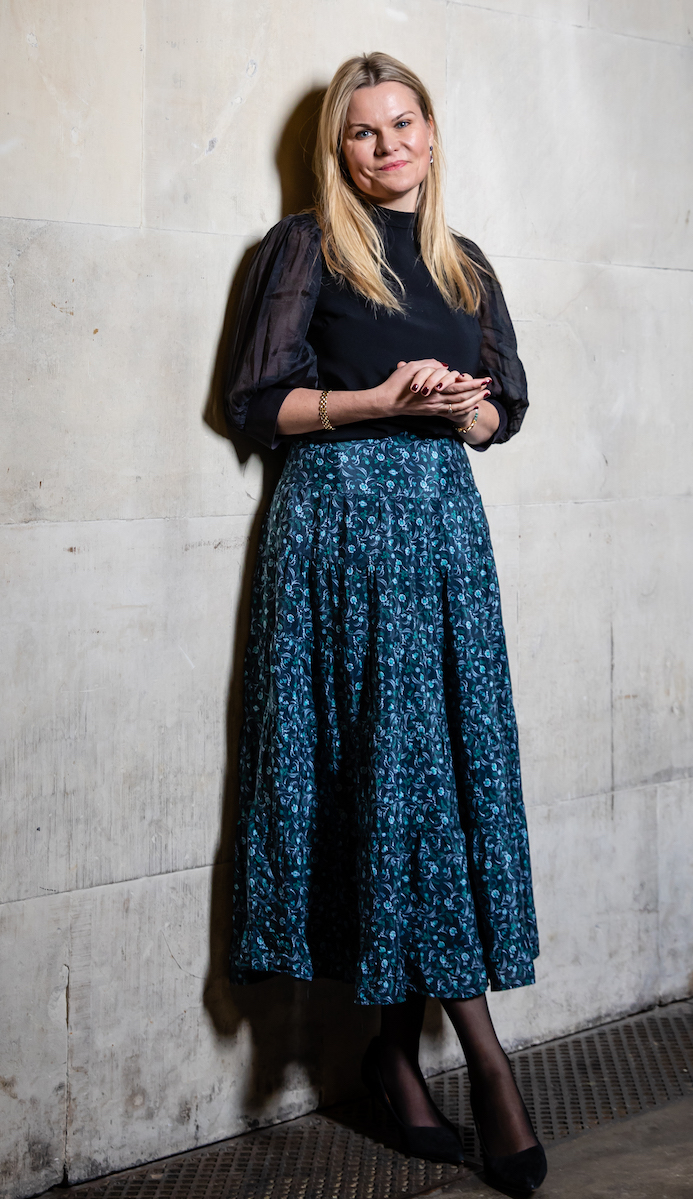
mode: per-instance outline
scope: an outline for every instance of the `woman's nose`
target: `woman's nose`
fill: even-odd
[[[380,156],[385,156],[391,153],[393,149],[393,139],[391,135],[381,135],[378,135],[376,146],[376,151]]]

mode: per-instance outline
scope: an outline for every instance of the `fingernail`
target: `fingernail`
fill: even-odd
[[[483,397],[481,398],[485,398],[488,396],[490,396],[490,392],[489,391],[485,391]]]
[[[412,384],[411,386],[411,390],[415,392],[418,391],[418,385],[416,384]]]
[[[447,369],[448,369],[448,364],[443,362],[442,365],[444,367]]]
[[[436,385],[436,389],[440,390],[443,386],[442,382],[440,382]]]
[[[423,388],[422,390],[422,394],[424,395],[428,395],[429,393],[429,389],[427,388]]]

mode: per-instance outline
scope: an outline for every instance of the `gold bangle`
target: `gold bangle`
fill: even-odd
[[[475,408],[474,415],[470,424],[466,427],[457,427],[457,432],[461,434],[465,434],[469,432],[473,428],[477,421],[479,412],[479,408]]]
[[[318,408],[320,421],[323,427],[326,431],[333,431],[335,427],[331,423],[327,414],[327,396],[332,393],[329,389],[321,391]]]

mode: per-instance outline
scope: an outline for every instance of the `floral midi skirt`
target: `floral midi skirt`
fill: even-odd
[[[293,442],[264,525],[256,568],[244,688],[244,720],[240,751],[240,799],[233,892],[232,982],[245,983],[278,971],[300,979],[323,977],[354,982],[358,1003],[400,1003],[410,994],[465,998],[533,983],[538,946],[517,740],[496,572],[486,519],[464,448],[456,442],[404,433],[383,439],[335,443]]]

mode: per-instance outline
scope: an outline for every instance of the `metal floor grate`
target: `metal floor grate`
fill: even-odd
[[[693,1002],[687,1001],[632,1017],[512,1054],[511,1058],[518,1085],[542,1142],[569,1137],[693,1094]],[[467,1070],[461,1069],[429,1080],[431,1094],[444,1112],[464,1129],[466,1151],[476,1150],[470,1128]]]
[[[372,1121],[370,1102],[363,1101],[302,1118],[71,1188],[68,1193],[76,1199],[361,1199],[401,1199],[419,1194],[458,1177],[458,1168],[407,1157],[401,1151],[389,1125]],[[693,1001],[682,1002],[511,1054],[517,1081],[542,1142],[566,1138],[693,1094]],[[452,1122],[460,1125],[467,1154],[477,1157],[474,1133],[469,1124],[467,1071],[463,1068],[428,1080],[434,1099]],[[56,1189],[48,1194],[67,1194],[66,1190]]]

